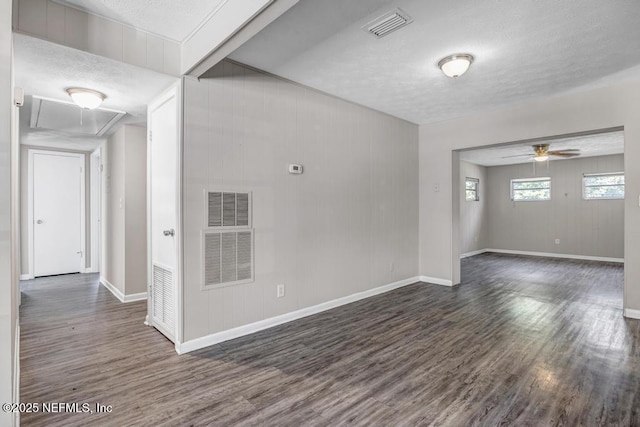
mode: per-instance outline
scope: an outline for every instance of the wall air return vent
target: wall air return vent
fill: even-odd
[[[152,276],[153,321],[155,326],[164,333],[167,337],[173,341],[175,326],[175,313],[174,309],[175,301],[173,277],[173,271],[158,265],[154,263],[152,267]]]
[[[203,288],[206,289],[237,284],[246,283],[253,281],[253,230],[241,231],[212,231],[208,230],[203,232],[204,275],[203,280]]]
[[[368,32],[378,38],[381,38],[413,22],[413,19],[405,12],[398,8],[398,9],[386,13],[363,26],[362,29]]]
[[[252,282],[254,277],[254,236],[252,226],[252,201],[251,192],[214,191],[210,192],[205,191],[206,219],[206,224],[202,232],[202,289],[209,289],[238,284]]]
[[[207,227],[250,227],[250,217],[249,213],[251,209],[250,202],[250,193],[220,192],[208,192],[207,197]]]

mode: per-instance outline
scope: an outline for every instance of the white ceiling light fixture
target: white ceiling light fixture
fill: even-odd
[[[100,92],[94,90],[82,88],[70,88],[65,89],[75,104],[82,108],[91,110],[97,108],[103,102],[106,97],[106,95]]]
[[[439,67],[446,76],[452,78],[456,78],[464,74],[469,68],[471,64],[474,60],[474,57],[470,54],[455,54],[446,57],[440,60],[438,64]]]
[[[538,162],[542,162],[548,160],[549,158],[549,156],[547,155],[536,155],[534,158],[534,160]]]

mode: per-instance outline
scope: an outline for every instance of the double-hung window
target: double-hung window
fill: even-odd
[[[465,201],[479,201],[479,179],[466,177],[465,180]]]

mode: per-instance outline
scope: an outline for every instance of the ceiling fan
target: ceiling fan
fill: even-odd
[[[566,158],[578,156],[580,155],[580,149],[568,149],[553,151],[549,151],[549,144],[537,144],[532,146],[534,152],[533,154],[529,154],[509,156],[502,157],[502,158],[521,157],[528,156],[526,157],[531,157],[536,161],[542,162],[548,160],[550,156],[554,156]]]

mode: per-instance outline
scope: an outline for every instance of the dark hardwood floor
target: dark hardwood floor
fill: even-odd
[[[97,275],[68,276],[24,282],[21,315],[21,402],[76,402],[114,406],[110,414],[22,414],[23,426],[148,426],[257,425],[261,426],[416,425],[466,426],[471,425],[640,425],[640,321],[622,318],[623,267],[618,264],[485,254],[463,260],[463,284],[455,288],[426,284],[416,284],[183,356],[175,355],[172,343],[144,324],[145,302],[122,304],[98,284]]]

